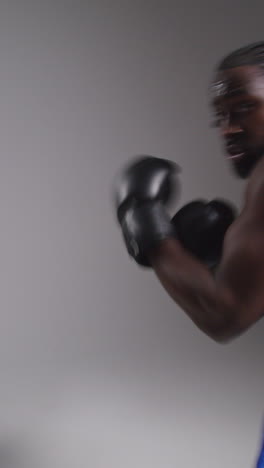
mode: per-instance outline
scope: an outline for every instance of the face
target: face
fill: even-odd
[[[244,66],[222,71],[217,74],[211,86],[211,99],[214,115],[214,125],[218,127],[224,143],[224,149],[226,156],[230,161],[234,170],[240,177],[245,178],[249,176],[251,171],[258,161],[264,154],[264,72],[257,67],[253,66]]]

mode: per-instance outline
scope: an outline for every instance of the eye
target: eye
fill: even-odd
[[[242,102],[238,104],[234,107],[234,111],[233,109],[234,114],[246,114],[251,112],[255,107],[254,103],[250,102]]]
[[[216,128],[220,127],[224,120],[225,120],[226,116],[224,113],[225,112],[216,112],[210,124],[210,127],[215,128]]]
[[[229,112],[222,110],[217,110],[214,115],[212,122],[210,123],[210,127],[217,128],[221,127],[226,120],[228,118],[232,120],[234,118],[241,118],[245,117],[256,108],[256,103],[247,101],[242,101],[232,106],[232,109],[229,110]]]

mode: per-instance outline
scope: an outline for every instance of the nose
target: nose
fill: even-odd
[[[242,133],[244,131],[243,130],[240,124],[230,116],[226,116],[226,117],[221,127],[221,133],[224,138],[228,138],[231,136],[237,135]]]
[[[222,128],[221,133],[223,138],[227,139],[233,136],[238,136],[238,135],[243,133],[243,131],[240,126],[236,125],[230,125]]]

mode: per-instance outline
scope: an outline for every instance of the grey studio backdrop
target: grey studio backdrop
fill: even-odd
[[[165,293],[152,272],[138,268],[128,257],[115,218],[111,197],[111,184],[116,172],[133,154],[145,153],[173,159],[182,166],[182,194],[172,212],[193,198],[223,196],[242,206],[244,184],[233,177],[223,156],[217,133],[209,127],[210,119],[207,89],[216,61],[230,50],[252,41],[264,39],[263,18],[263,1],[154,1],[149,0],[25,1],[8,0],[0,3],[0,256],[1,260],[0,277],[0,466],[4,468],[30,467],[153,468],[197,467],[210,468],[252,468],[260,441],[264,412],[263,343],[264,329],[261,322],[242,337],[227,346],[216,344],[200,332]]]

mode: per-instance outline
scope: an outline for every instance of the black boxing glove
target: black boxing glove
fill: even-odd
[[[128,252],[139,265],[146,266],[150,266],[147,258],[148,252],[154,248],[159,242],[167,238],[175,236],[175,231],[165,207],[179,185],[177,181],[176,176],[179,171],[179,167],[171,161],[150,156],[143,156],[138,158],[128,165],[120,174],[114,184],[115,202],[118,220],[120,224],[125,242]]]
[[[181,208],[172,219],[172,223],[175,227],[176,231],[176,236],[183,246],[187,250],[210,268],[214,269],[220,261],[222,253],[223,243],[226,232],[235,219],[237,214],[234,206],[225,200],[215,199],[210,202],[200,199],[191,202]]]

